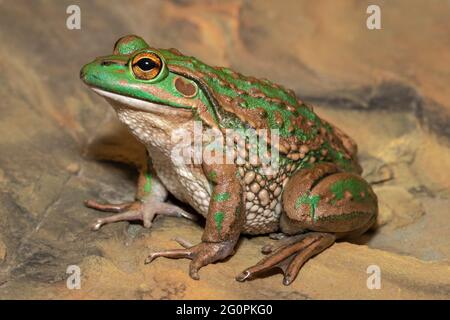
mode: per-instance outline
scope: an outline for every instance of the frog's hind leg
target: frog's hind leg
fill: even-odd
[[[182,217],[192,220],[196,220],[196,216],[173,204],[165,202],[168,192],[156,175],[146,171],[141,171],[139,176],[137,193],[136,194],[136,200],[132,202],[128,202],[117,204],[101,204],[94,200],[89,200],[84,203],[87,207],[101,211],[118,213],[117,214],[102,218],[97,219],[92,226],[92,230],[99,230],[101,226],[110,223],[122,221],[134,221],[141,220],[146,228],[150,227],[155,216],[158,215],[164,215]]]
[[[253,267],[248,268],[237,277],[238,282],[254,278],[276,268],[281,269],[284,274],[283,284],[288,285],[293,282],[302,266],[311,258],[329,247],[338,239],[347,238],[360,235],[370,228],[376,219],[377,211],[377,199],[369,184],[356,174],[340,172],[336,166],[330,163],[320,163],[309,169],[303,169],[290,178],[283,192],[283,207],[284,211],[281,217],[280,228],[284,233],[292,236],[279,241],[278,248],[265,251],[270,254]],[[310,232],[301,234],[305,230]]]
[[[247,269],[235,278],[236,280],[241,281],[249,280],[265,273],[273,269],[280,268],[284,275],[283,284],[288,285],[295,279],[299,271],[306,261],[313,256],[318,254],[333,244],[336,238],[333,234],[314,232],[290,237],[288,241],[284,242],[279,248],[255,265]]]

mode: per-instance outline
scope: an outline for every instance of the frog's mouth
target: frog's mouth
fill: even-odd
[[[161,114],[168,115],[166,114],[177,115],[179,116],[184,114],[191,116],[192,112],[188,109],[174,108],[168,105],[156,103],[135,98],[114,93],[107,91],[94,87],[90,87],[94,92],[103,97],[115,108],[118,107],[124,108],[123,107],[134,109],[140,111],[148,112],[157,114]]]

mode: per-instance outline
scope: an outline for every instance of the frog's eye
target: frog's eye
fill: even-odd
[[[132,70],[134,74],[138,79],[145,80],[150,80],[155,78],[160,72],[162,68],[162,62],[160,58],[156,54],[148,52],[144,52],[137,55],[133,58],[132,63]]]

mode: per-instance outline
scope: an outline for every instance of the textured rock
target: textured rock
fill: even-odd
[[[417,199],[410,193],[406,190],[402,188],[394,186],[384,186],[375,188],[379,201],[379,207],[380,213],[377,221],[379,226],[385,226],[389,228],[400,228],[412,223],[423,216],[425,212],[420,201]]]
[[[5,244],[1,241],[1,238],[0,241],[0,263],[2,263],[6,257],[7,253],[7,249]]]
[[[445,299],[450,296],[450,264],[446,262],[424,262],[415,258],[347,243],[339,243],[306,264],[299,277],[290,287],[281,285],[282,275],[277,275],[244,283],[235,282],[234,278],[239,271],[256,262],[263,256],[258,249],[270,240],[261,238],[243,239],[236,255],[228,261],[211,265],[200,271],[201,281],[192,280],[187,273],[189,262],[164,259],[159,259],[147,266],[142,263],[148,253],[152,250],[176,246],[170,231],[176,228],[178,234],[194,242],[201,238],[201,229],[187,221],[168,218],[157,221],[151,233],[134,241],[127,245],[111,238],[100,242],[101,256],[91,255],[84,258],[80,264],[82,275],[81,290],[69,290],[60,284],[48,288],[49,294],[66,299],[118,299],[122,298],[133,299],[269,299]],[[367,283],[368,276],[367,267],[377,265],[381,271],[381,289],[368,289]]]
[[[67,3],[17,0],[0,9],[0,70],[1,74],[0,99],[0,298],[66,298],[197,299],[256,298],[265,299],[376,298],[449,299],[450,217],[450,182],[448,178],[450,103],[448,55],[449,13],[446,2],[399,1],[386,3],[382,7],[383,30],[371,32],[365,28],[366,4],[362,2],[309,1],[259,2],[240,1],[212,2],[151,1],[130,5],[105,1],[79,1],[82,11],[82,30],[66,30],[64,19]],[[84,208],[83,200],[90,198],[112,201],[130,200],[133,196],[136,173],[132,166],[97,161],[111,159],[134,165],[142,163],[144,151],[118,122],[108,104],[88,90],[78,79],[79,68],[94,57],[111,52],[114,41],[126,33],[138,33],[156,47],[174,47],[214,65],[229,66],[243,73],[271,79],[293,89],[304,100],[315,103],[318,113],[344,130],[357,141],[365,176],[374,186],[380,200],[380,227],[353,243],[338,243],[306,264],[297,281],[290,287],[282,286],[280,274],[242,284],[233,280],[235,275],[261,258],[260,249],[264,244],[274,242],[266,237],[243,238],[235,256],[226,261],[201,269],[201,281],[190,280],[187,273],[188,261],[159,259],[144,267],[143,262],[150,250],[176,247],[172,237],[182,236],[193,242],[199,241],[202,230],[198,224],[172,218],[157,219],[151,230],[124,223],[106,226],[96,233],[88,230],[92,220],[104,214]],[[65,283],[67,265],[81,266],[82,290],[68,290]],[[367,267],[374,264],[381,268],[382,290],[367,290]],[[282,191],[274,186],[275,195]]]

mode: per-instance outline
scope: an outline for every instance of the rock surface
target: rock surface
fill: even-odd
[[[0,263],[2,263],[6,257],[7,253],[7,249],[5,244],[1,241],[1,238],[0,241]]]
[[[362,2],[308,1],[284,1],[282,6],[273,3],[240,1],[212,2],[156,1],[128,4],[103,1],[79,1],[82,17],[82,30],[67,30],[65,10],[71,1],[55,2],[17,0],[13,2],[0,2],[0,98],[0,298],[124,299],[342,299],[450,299],[450,181],[448,174],[450,167],[450,92],[447,87],[450,79],[450,47],[448,40],[450,11],[447,2],[396,1],[382,4],[382,30],[370,31],[365,26],[366,4]],[[228,260],[202,269],[200,282],[190,279],[187,273],[188,261],[160,260],[144,267],[143,262],[149,251],[177,246],[171,238],[181,236],[193,242],[199,241],[202,230],[198,224],[174,218],[159,218],[150,230],[124,223],[106,226],[96,233],[89,230],[90,223],[102,214],[85,208],[82,201],[93,197],[115,202],[133,198],[136,171],[130,166],[95,159],[115,159],[135,163],[142,160],[143,148],[132,139],[118,122],[108,104],[88,90],[78,79],[79,68],[94,57],[108,53],[117,38],[128,33],[139,34],[156,47],[174,47],[214,65],[229,66],[245,74],[269,78],[295,90],[299,97],[315,104],[319,114],[342,128],[358,142],[365,177],[373,183],[380,202],[379,226],[354,243],[339,243],[307,263],[296,282],[288,287],[282,286],[280,274],[244,283],[234,281],[235,275],[261,258],[260,247],[272,241],[265,237],[242,238],[236,254]],[[81,290],[69,290],[66,286],[68,265],[78,265],[81,269]],[[381,289],[367,289],[367,267],[377,265],[381,271]],[[117,159],[125,153],[128,159]]]

